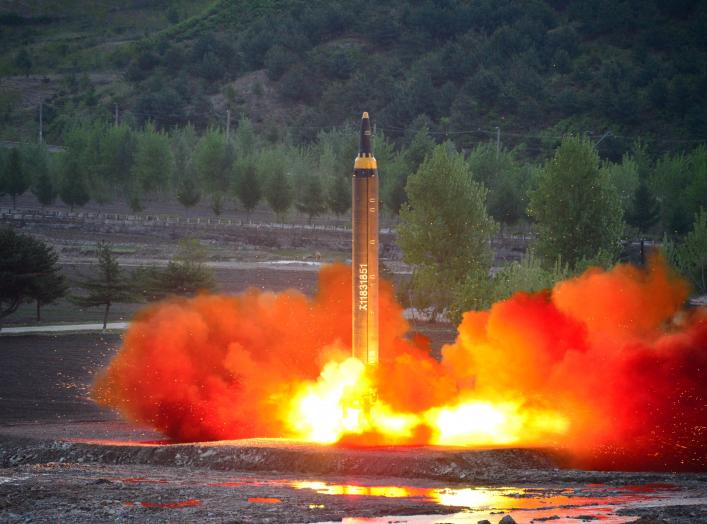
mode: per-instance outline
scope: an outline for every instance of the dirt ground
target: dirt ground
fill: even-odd
[[[287,289],[294,289],[310,295],[315,292],[318,279],[316,271],[302,271],[247,268],[233,268],[223,269],[215,268],[214,273],[219,292],[228,293],[237,293],[253,287],[263,290],[280,291]],[[80,309],[67,300],[63,299],[56,303],[42,307],[42,323],[52,324],[70,322],[95,322],[102,321],[103,311],[102,307]],[[23,304],[15,313],[2,320],[7,325],[34,325],[36,317],[36,310],[34,304]],[[108,321],[128,321],[136,311],[146,305],[143,303],[132,303],[128,304],[113,304]],[[64,264],[68,279],[74,280],[90,276],[92,268],[86,265]]]
[[[120,346],[121,335],[113,333],[84,333],[80,334],[0,336],[0,424],[23,422],[99,420],[112,420],[116,417],[111,412],[97,407],[88,397],[91,382],[96,373],[106,366]],[[415,328],[431,338],[433,346],[438,348],[444,343],[453,340],[454,332],[451,328],[437,325],[428,326],[421,324]]]
[[[55,336],[0,336],[0,522],[226,522],[281,523],[309,522],[384,523],[475,523],[484,518],[495,524],[507,513],[518,522],[631,522],[645,514],[658,519],[641,522],[707,522],[707,475],[588,472],[558,469],[560,457],[542,450],[459,451],[424,448],[355,450],[321,447],[286,441],[260,440],[178,445],[162,442],[158,433],[121,422],[112,412],[98,408],[86,397],[93,377],[109,360],[120,344],[120,334],[72,334]]]
[[[126,424],[111,411],[99,408],[88,397],[94,375],[108,363],[120,345],[120,333],[72,333],[59,335],[0,336],[0,522],[207,522],[280,523],[317,522],[376,523],[476,523],[484,518],[495,524],[507,513],[519,523],[552,521],[574,523],[598,520],[609,523],[632,522],[643,516],[642,524],[707,522],[707,475],[575,471],[562,468],[562,455],[553,450],[470,450],[426,448],[351,450],[271,439],[180,445],[167,442],[151,429]],[[252,286],[276,291],[293,288],[311,295],[317,287],[316,270],[236,265],[261,260],[254,250],[239,251],[222,242],[214,260],[235,265],[214,267],[220,290],[235,293]],[[57,244],[67,271],[74,277],[91,268],[80,262],[82,245],[92,240],[79,230],[62,232]],[[151,237],[127,237],[119,239],[132,257],[169,258],[174,246]],[[44,323],[88,322],[100,319],[101,309],[80,311],[64,302],[43,309]],[[412,328],[430,337],[435,352],[456,336],[451,325],[415,323]],[[109,320],[128,320],[141,304],[115,305]],[[29,304],[6,320],[16,324],[33,324],[35,311]],[[307,252],[272,252],[263,253],[266,260],[307,257]],[[324,256],[339,257],[334,251]]]
[[[494,524],[508,514],[518,523],[541,522],[635,522],[640,515],[650,515],[653,519],[638,522],[705,523],[704,490],[700,496],[700,487],[652,484],[590,485],[579,483],[550,483],[500,487],[488,486],[451,485],[432,481],[403,479],[395,477],[328,477],[296,476],[271,473],[223,472],[170,467],[51,463],[0,469],[0,520],[8,522],[201,522],[262,523],[336,522],[357,523],[474,523],[486,518]]]

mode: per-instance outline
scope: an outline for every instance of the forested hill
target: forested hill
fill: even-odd
[[[288,136],[298,142],[313,138],[319,129],[352,121],[363,110],[368,110],[389,138],[406,139],[425,121],[438,138],[450,137],[461,147],[496,138],[497,128],[504,146],[517,148],[525,157],[547,156],[565,132],[574,131],[595,136],[601,155],[616,159],[639,137],[656,151],[688,149],[707,138],[707,3],[696,0],[430,0],[419,2],[388,0],[327,1],[323,0],[221,0],[214,2],[133,1],[129,2],[101,2],[100,25],[94,11],[70,1],[66,10],[28,10],[26,5],[40,2],[11,2],[0,10],[3,38],[0,74],[8,76],[61,74],[65,80],[57,87],[45,90],[45,121],[52,139],[60,143],[64,131],[76,118],[113,118],[115,111],[138,124],[150,119],[167,128],[190,121],[201,127],[224,123],[226,111],[248,116],[274,140]],[[1,101],[3,138],[22,117],[20,107],[33,110],[20,93],[10,92],[4,80]]]

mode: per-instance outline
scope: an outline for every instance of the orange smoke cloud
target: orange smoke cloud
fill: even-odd
[[[428,444],[476,446],[543,445],[571,449],[579,467],[705,470],[707,451],[705,403],[707,388],[707,309],[681,310],[688,292],[685,283],[675,278],[661,259],[654,259],[646,270],[622,264],[607,272],[592,268],[580,277],[557,284],[553,290],[534,294],[519,293],[485,311],[465,313],[455,342],[442,348],[442,360],[433,359],[424,336],[407,337],[408,326],[388,284],[381,287],[381,363],[370,370],[349,357],[351,338],[351,268],[339,264],[322,269],[318,294],[311,299],[298,292],[266,293],[252,290],[237,296],[202,295],[191,299],[172,299],[145,308],[132,322],[119,353],[96,381],[92,396],[102,404],[118,409],[128,419],[149,424],[176,440],[187,441],[269,436],[363,445],[380,444]]]

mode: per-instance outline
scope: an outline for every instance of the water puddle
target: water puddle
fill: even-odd
[[[356,483],[341,483],[316,480],[266,479],[250,476],[211,478],[206,477],[197,482],[197,486],[214,489],[232,489],[251,504],[283,504],[282,494],[299,492],[298,500],[310,510],[320,510],[337,505],[336,498],[360,499],[361,508],[372,503],[372,498],[405,499],[419,511],[421,502],[449,508],[457,513],[409,516],[395,515],[367,518],[345,518],[342,524],[442,524],[475,524],[482,519],[495,523],[509,513],[518,524],[547,522],[560,523],[574,523],[596,521],[608,524],[619,524],[636,520],[637,515],[617,515],[618,510],[626,510],[666,506],[707,504],[704,493],[668,483],[652,483],[632,485],[576,484],[569,486],[538,485],[534,486],[470,487],[438,486],[431,482],[425,486],[377,484],[369,480]],[[182,480],[136,477],[114,479],[127,484],[162,484],[195,486],[194,479]],[[140,502],[134,504],[147,508],[183,508],[202,504],[198,498],[185,501],[169,502]],[[313,500],[306,491],[319,498]],[[405,508],[404,504],[394,507]]]
[[[154,502],[142,501],[138,503],[130,502],[125,502],[123,506],[132,507],[138,505],[144,508],[158,509],[171,508],[182,508],[200,506],[203,502],[198,499],[188,499],[188,500],[169,502]]]
[[[367,518],[344,518],[342,524],[388,524],[392,523],[431,524],[475,524],[480,520],[498,521],[509,513],[518,524],[550,521],[554,523],[573,523],[595,521],[610,524],[626,523],[635,520],[637,516],[617,515],[619,509],[655,507],[666,505],[705,504],[707,500],[685,492],[675,485],[662,483],[623,486],[589,485],[573,488],[553,488],[541,487],[525,488],[503,487],[455,488],[424,488],[408,486],[371,486],[334,484],[316,481],[297,481],[290,484],[297,489],[310,489],[319,494],[352,497],[368,496],[373,497],[408,498],[412,500],[433,502],[442,506],[465,507],[465,511],[444,515],[391,516]]]
[[[272,504],[278,504],[282,502],[281,499],[272,497],[251,497],[247,499],[249,503]]]

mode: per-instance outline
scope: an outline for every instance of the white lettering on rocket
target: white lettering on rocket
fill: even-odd
[[[358,277],[359,281],[358,286],[359,291],[358,294],[358,309],[367,311],[368,301],[368,271],[367,264],[359,264],[359,268]]]

